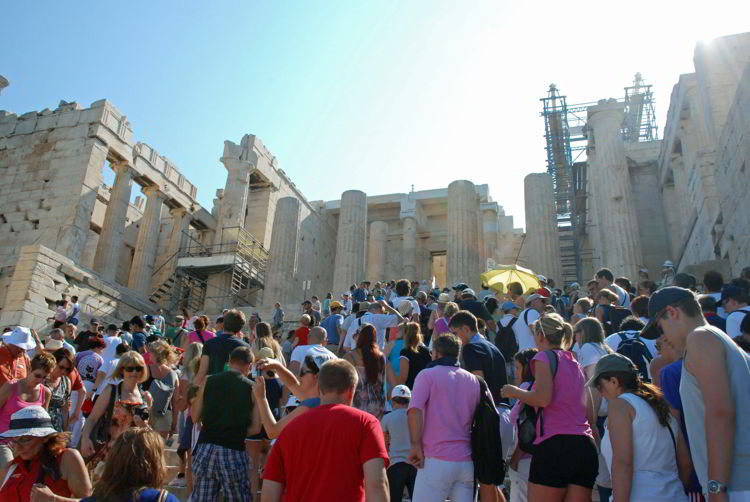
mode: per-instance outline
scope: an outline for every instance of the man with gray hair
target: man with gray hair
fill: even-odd
[[[63,347],[69,351],[74,358],[76,353],[76,352],[73,346],[66,341],[65,340],[63,330],[59,328],[52,328],[48,334],[48,338],[61,341],[63,345]]]
[[[274,445],[265,468],[261,501],[276,502],[283,500],[336,500],[360,502],[384,502],[389,500],[386,470],[388,455],[378,420],[372,414],[351,407],[358,380],[357,370],[347,361],[339,359],[323,363],[318,374],[318,386],[320,390],[320,405],[307,411],[288,423]]]

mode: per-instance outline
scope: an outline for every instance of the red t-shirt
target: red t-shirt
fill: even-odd
[[[335,404],[316,407],[291,421],[284,429],[272,449],[264,471],[264,479],[274,481],[285,485],[282,501],[328,502],[332,500],[365,502],[363,463],[376,458],[383,458],[388,466],[388,456],[380,424],[373,415],[346,405]]]
[[[68,375],[71,381],[71,387],[72,391],[80,390],[84,388],[83,386],[81,377],[76,368],[73,368]]]
[[[299,327],[295,332],[295,336],[300,339],[299,340],[298,346],[303,345],[308,345],[308,340],[309,328],[307,327]]]

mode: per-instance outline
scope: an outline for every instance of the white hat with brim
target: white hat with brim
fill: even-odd
[[[59,432],[52,427],[52,422],[50,416],[44,408],[37,405],[26,407],[12,414],[11,417],[8,430],[0,434],[0,438],[12,438],[25,436],[40,437],[45,437]]]
[[[21,326],[14,328],[12,332],[3,336],[3,342],[7,345],[14,345],[25,350],[29,350],[35,348],[36,344],[29,329]]]

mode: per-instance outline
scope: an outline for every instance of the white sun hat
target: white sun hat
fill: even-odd
[[[26,407],[12,414],[11,417],[8,430],[0,434],[0,438],[12,438],[25,436],[44,437],[57,433],[57,430],[52,427],[52,422],[50,416],[42,406],[35,405]]]
[[[6,345],[14,345],[25,350],[29,350],[36,347],[36,343],[33,338],[31,331],[27,328],[18,326],[13,329],[11,333],[3,336],[3,340]]]

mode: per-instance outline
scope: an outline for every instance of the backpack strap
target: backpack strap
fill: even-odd
[[[202,344],[205,344],[205,340],[203,335],[202,334],[202,330],[196,330],[196,334],[197,334]]]
[[[628,340],[627,336],[621,331],[617,333],[621,340],[621,344],[622,343]]]
[[[512,329],[513,326],[518,319],[517,317],[513,317],[515,318],[511,319],[507,326],[504,328],[508,329]]]
[[[524,322],[528,328],[528,315],[530,311],[529,309],[526,309],[523,316],[524,320]]]
[[[550,368],[552,374],[553,384],[554,386],[554,380],[558,367],[558,356],[554,350],[551,349],[544,351],[547,355]],[[540,428],[540,436],[544,436],[544,424],[543,411],[544,407],[539,409],[538,416]]]

